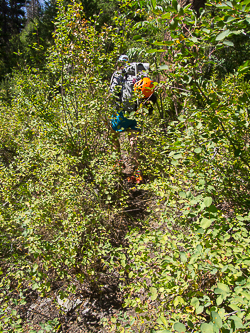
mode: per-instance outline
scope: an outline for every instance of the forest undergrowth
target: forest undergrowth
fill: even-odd
[[[250,328],[250,265],[249,234],[250,230],[249,171],[250,167],[249,132],[250,91],[249,86],[249,1],[211,1],[198,14],[189,6],[183,7],[176,1],[122,2],[119,13],[114,13],[112,24],[100,26],[98,18],[86,19],[81,5],[75,1],[66,5],[58,0],[52,46],[45,53],[45,64],[42,69],[30,65],[17,69],[2,83],[0,93],[0,288],[0,332],[114,332],[123,333],[136,332],[155,333],[184,332],[219,333],[248,332]],[[156,91],[158,99],[151,116],[143,105],[128,117],[136,119],[141,129],[137,142],[141,170],[146,179],[143,185],[129,185],[119,162],[120,157],[113,145],[114,141],[109,125],[114,106],[112,97],[109,93],[109,80],[115,68],[117,57],[126,52],[132,61],[151,62],[151,76],[157,83]],[[126,132],[121,139],[124,162],[131,163],[131,152]],[[34,49],[41,55],[42,50],[35,44]]]

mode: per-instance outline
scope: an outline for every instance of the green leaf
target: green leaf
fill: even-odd
[[[185,252],[180,252],[180,258],[182,262],[186,263],[187,261],[187,257]]]
[[[178,193],[180,194],[179,195],[180,197],[185,199],[186,197],[186,193],[182,191]]]
[[[150,289],[149,289],[151,293],[151,300],[154,301],[157,297],[158,296],[157,289],[154,287],[150,287]]]
[[[229,286],[223,283],[217,283],[217,285],[219,289],[224,291],[228,293],[230,293],[231,292],[229,287],[227,287]]]
[[[150,49],[145,51],[148,53],[155,53],[164,52],[167,50],[161,49]]]
[[[244,298],[244,299],[248,299],[246,300],[250,301],[250,293],[246,292],[247,291],[242,291],[241,294]]]
[[[161,18],[164,19],[170,19],[171,15],[171,13],[170,12],[166,12],[168,13],[163,14]]]
[[[37,263],[35,263],[33,267],[33,272],[36,272],[38,268],[39,267]]]
[[[35,290],[39,288],[39,284],[38,283],[34,283],[32,286],[32,289]]]
[[[223,327],[222,326],[222,321],[220,316],[217,312],[213,311],[211,313],[212,318],[212,322],[219,328]]]
[[[177,28],[178,24],[178,20],[174,19],[170,22],[169,27],[170,30],[175,30]]]
[[[246,17],[245,19],[250,25],[250,17]]]
[[[241,35],[242,34],[242,30],[234,30],[232,31],[231,32],[231,33],[237,35]]]
[[[195,149],[194,150],[195,153],[200,153],[202,151],[201,148],[197,148]]]
[[[156,0],[151,0],[151,4],[153,8],[154,10],[156,6]]]
[[[172,41],[162,41],[158,42],[160,41],[156,41],[152,44],[154,45],[161,46],[171,46],[175,43]]]
[[[205,229],[209,228],[212,223],[213,220],[205,218],[203,218],[200,225],[203,229]]]
[[[230,30],[226,30],[222,32],[218,35],[217,34],[216,41],[224,40],[223,39],[231,34],[231,31]]]
[[[230,41],[226,40],[224,40],[223,43],[224,45],[231,46],[233,47],[234,45],[234,43]]]
[[[240,311],[240,308],[235,304],[231,303],[228,305],[232,310],[236,311]]]
[[[121,260],[121,264],[124,268],[126,265],[126,264],[125,260]]]
[[[133,35],[133,40],[137,40],[141,39],[141,36],[139,35],[135,35],[134,37]]]
[[[218,8],[228,9],[228,7],[226,3],[220,3],[215,6]]]
[[[233,21],[237,19],[236,18],[231,16],[227,16],[226,19],[227,24],[228,23]]]
[[[216,333],[220,333],[220,330],[214,323],[213,328],[213,332]]]
[[[195,308],[199,306],[199,299],[195,297],[194,296],[191,300],[191,303],[190,303],[194,308],[195,306]]]
[[[167,65],[163,65],[159,67],[159,70],[168,70],[169,68],[169,66]]]
[[[173,302],[173,303],[176,308],[179,304],[184,304],[185,303],[183,298],[180,296],[176,296]]]
[[[175,159],[179,159],[182,158],[182,154],[175,154],[177,155],[173,155],[174,160]]]
[[[197,37],[193,37],[189,39],[195,43],[199,42],[198,41]]]
[[[217,297],[216,302],[217,306],[218,306],[223,302],[224,298],[222,295],[219,295],[219,297]]]
[[[172,5],[175,9],[176,11],[177,9],[177,4],[178,6],[177,0],[172,0]]]
[[[213,331],[213,326],[211,324],[203,323],[202,323],[200,328],[202,333],[212,333]]]
[[[203,28],[202,31],[208,33],[206,34],[210,34],[211,30],[206,28]]]
[[[167,327],[168,323],[165,317],[163,316],[159,316],[161,317],[157,319],[159,319],[159,322],[160,320],[162,324],[166,326],[164,327]]]
[[[234,8],[232,2],[230,1],[226,1],[226,3],[229,7]]]
[[[150,49],[145,51],[148,53],[153,53],[157,52],[157,49]]]
[[[185,325],[179,322],[178,322],[174,324],[174,328],[177,332],[182,333],[182,332],[186,332],[186,328]]]
[[[214,289],[214,293],[217,294],[219,294],[223,296],[226,296],[228,293],[223,290],[219,288],[215,288],[217,289]]]
[[[216,213],[217,211],[217,210],[216,206],[212,204],[207,210],[212,213]]]
[[[204,203],[205,207],[209,207],[212,203],[213,199],[210,197],[205,197],[204,199]]]
[[[203,312],[204,308],[203,306],[198,306],[196,309],[196,314],[201,314]]]
[[[241,73],[243,73],[249,70],[250,65],[250,61],[248,59],[243,65],[238,68],[238,72]]]
[[[233,321],[235,328],[236,329],[244,328],[244,326],[242,322],[242,320],[237,316],[236,315],[229,317],[230,320],[234,320]]]

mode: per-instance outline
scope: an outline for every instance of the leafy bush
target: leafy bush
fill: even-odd
[[[233,71],[224,52],[240,42],[244,29],[248,30],[249,18],[247,12],[249,1],[239,3],[235,1],[223,3],[212,1],[198,19],[189,6],[183,8],[175,1],[148,2],[148,17],[143,9],[145,3],[135,4],[113,18],[113,26],[97,26],[98,21],[86,20],[81,6],[74,2],[65,9],[62,1],[58,1],[58,15],[55,21],[54,44],[49,50],[44,70],[27,67],[14,73],[7,85],[1,88],[0,121],[1,142],[0,147],[1,204],[0,208],[1,289],[1,330],[23,330],[22,319],[16,309],[26,302],[25,290],[31,290],[44,297],[50,294],[58,281],[63,285],[56,291],[63,297],[75,292],[84,281],[95,290],[101,291],[103,271],[120,277],[121,289],[125,294],[123,313],[102,324],[111,332],[132,332],[139,328],[145,332],[246,332],[249,328],[249,218],[249,87],[248,83],[249,61],[237,60],[236,51],[231,49],[234,56]],[[151,117],[143,106],[132,117],[136,118],[142,129],[138,142],[140,167],[147,181],[137,189],[148,195],[146,220],[140,221],[144,229],[131,229],[122,243],[113,238],[120,218],[125,218],[130,195],[138,193],[125,186],[117,163],[118,157],[109,128],[109,118],[113,111],[112,101],[108,93],[109,78],[114,69],[117,56],[127,48],[136,59],[148,53],[157,82],[158,103]],[[133,8],[140,5],[136,16],[149,18],[132,27],[131,18]],[[60,321],[48,322],[44,329],[59,330]],[[227,61],[226,71],[219,66]],[[155,31],[157,39],[151,39]],[[135,38],[130,40],[132,30]],[[123,234],[128,231],[123,225]]]

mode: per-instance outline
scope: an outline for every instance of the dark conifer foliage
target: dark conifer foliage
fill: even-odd
[[[46,1],[42,3],[37,0],[0,0],[0,80],[2,80],[6,74],[11,72],[16,67],[22,67],[26,65],[30,65],[42,68],[45,59],[44,55],[47,49],[53,42],[52,34],[54,30],[54,19],[57,13],[56,1],[52,0]],[[89,0],[81,0],[86,19],[89,20],[95,16],[100,14],[98,19],[100,26],[110,23],[115,12],[119,7],[119,2],[116,0],[103,1]],[[65,5],[70,4],[70,1],[65,0]]]
[[[27,12],[27,22],[25,27],[22,31],[19,36],[19,47],[21,54],[19,60],[23,66],[30,65],[38,68],[42,68],[46,59],[45,55],[47,50],[53,43],[52,34],[54,30],[54,24],[53,22],[57,13],[56,5],[56,1],[44,2],[42,8],[37,1],[30,2]]]
[[[23,26],[24,20],[24,13],[23,8],[25,4],[25,0],[18,0],[20,1],[12,0],[11,1],[5,0],[1,0],[0,3],[0,14],[1,40],[5,40],[4,41],[6,44],[10,38],[15,34],[20,32]]]
[[[25,0],[0,0],[0,77],[9,71],[12,65],[12,55],[10,54],[11,50],[10,43],[11,45],[11,40],[15,38],[21,31],[24,25],[25,19],[25,11],[24,13]]]

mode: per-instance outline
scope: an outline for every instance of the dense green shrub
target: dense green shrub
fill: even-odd
[[[246,332],[249,328],[250,283],[249,276],[249,100],[250,93],[248,85],[249,62],[237,58],[237,44],[249,28],[249,1],[221,3],[213,0],[198,19],[190,7],[181,8],[176,1],[147,2],[147,14],[144,1],[122,8],[122,13],[113,17],[113,25],[96,26],[98,21],[86,20],[81,6],[73,1],[65,9],[62,1],[58,1],[58,14],[55,21],[54,44],[49,49],[43,70],[27,66],[20,71],[16,71],[6,85],[1,86],[0,123],[0,188],[1,311],[0,331],[23,331],[23,321],[14,308],[16,303],[25,304],[25,290],[31,289],[41,296],[49,295],[55,282],[62,281],[64,285],[59,292],[63,298],[80,284],[86,282],[97,291],[101,286],[100,273],[104,267],[120,276],[121,289],[126,293],[123,312],[119,317],[114,317],[105,329],[111,332],[132,332],[139,329],[144,332]],[[134,60],[150,60],[157,85],[158,102],[151,117],[143,106],[132,117],[136,118],[142,129],[138,139],[140,166],[147,182],[138,188],[153,199],[148,201],[146,221],[141,221],[145,229],[131,229],[122,245],[112,239],[118,221],[128,203],[128,198],[132,191],[125,187],[117,161],[119,157],[114,147],[109,127],[109,118],[113,111],[112,101],[108,93],[109,79],[114,69],[117,56],[129,48]],[[134,26],[130,22],[134,6],[141,6],[136,15],[149,18]],[[48,322],[48,330],[59,330],[60,322]],[[233,55],[232,69],[225,57],[226,49]],[[227,62],[226,70],[219,67]],[[125,140],[122,148],[128,149]],[[244,56],[249,47],[247,41]]]

